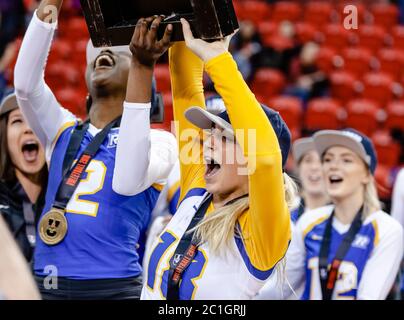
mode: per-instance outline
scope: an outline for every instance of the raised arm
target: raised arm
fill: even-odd
[[[57,16],[63,0],[43,0],[35,13],[27,30],[19,53],[15,69],[14,84],[18,103],[22,111],[30,126],[45,147],[49,147],[63,127],[73,125],[75,120],[74,116],[66,110],[61,108],[55,97],[45,82],[44,77],[44,72],[53,37],[57,26]]]
[[[171,47],[169,51],[170,70],[172,89],[174,113],[174,117],[176,128],[176,132],[179,149],[180,163],[180,186],[181,192],[179,204],[192,189],[205,187],[203,176],[204,172],[202,142],[202,130],[191,124],[185,117],[185,112],[189,107],[194,106],[205,107],[205,103],[203,87],[203,61],[191,51],[186,46],[184,42],[178,42]]]
[[[236,132],[236,137],[239,142],[248,161],[249,173],[249,182],[250,208],[249,213],[239,218],[240,227],[245,238],[244,243],[249,257],[254,267],[262,271],[270,270],[285,255],[290,239],[290,218],[285,196],[281,151],[277,137],[265,113],[239,72],[236,64],[228,50],[226,41],[219,41],[208,43],[199,39],[194,39],[188,23],[183,19],[184,32],[187,45],[206,63],[206,70],[214,83],[217,91],[224,101],[233,127]],[[249,129],[252,134],[254,138],[250,140]]]
[[[150,125],[151,91],[154,66],[159,57],[168,49],[172,28],[168,26],[164,37],[159,42],[157,38],[157,30],[162,18],[140,19],[135,31],[130,46],[132,57],[127,87],[126,100],[120,129],[115,170],[114,168],[113,188],[115,192],[128,196],[138,194],[160,180],[167,178],[177,158],[177,152],[174,137],[169,133],[156,131],[151,134]]]

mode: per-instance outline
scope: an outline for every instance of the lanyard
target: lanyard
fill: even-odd
[[[213,196],[209,194],[202,202],[190,223],[186,231],[180,241],[170,262],[170,267],[167,292],[167,300],[179,300],[179,291],[180,281],[184,272],[192,262],[198,251],[198,246],[195,242],[194,236],[195,230],[188,232],[195,228],[205,215],[210,204],[213,198]],[[226,205],[233,203],[242,198],[248,197],[248,194],[237,198],[225,204]]]
[[[328,220],[325,230],[320,250],[319,261],[319,270],[321,285],[323,300],[331,300],[337,279],[339,268],[344,258],[345,257],[362,225],[362,218],[363,206],[356,215],[348,231],[337,250],[336,254],[331,264],[330,270],[328,270],[328,258],[331,244],[332,230],[332,223],[334,216],[334,210],[333,212]]]
[[[93,158],[96,154],[109,132],[114,127],[119,126],[121,118],[121,116],[110,123],[100,132],[99,132],[89,144],[79,158],[76,163],[72,166],[75,157],[79,149],[85,133],[87,131],[89,124],[79,125],[73,132],[63,163],[63,179],[58,189],[53,207],[64,210],[73,194],[77,188],[83,174]]]

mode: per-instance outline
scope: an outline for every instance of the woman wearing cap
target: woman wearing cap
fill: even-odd
[[[11,94],[4,99],[0,106],[0,211],[3,215],[13,234],[19,246],[27,260],[31,260],[35,243],[35,225],[44,203],[44,190],[46,189],[47,175],[47,169],[45,163],[44,151],[37,138],[23,117],[17,103],[15,95]]]
[[[258,292],[277,264],[285,255],[290,239],[290,221],[288,201],[293,202],[294,198],[292,183],[283,173],[282,166],[286,161],[290,144],[290,134],[279,114],[259,104],[244,81],[227,49],[227,43],[221,41],[210,43],[194,39],[187,21],[182,20],[187,49],[184,43],[176,43],[170,50],[170,64],[175,118],[178,126],[178,138],[180,149],[181,193],[178,207],[174,216],[155,243],[148,262],[147,273],[141,299],[250,299]],[[202,78],[204,65],[218,92],[222,97],[228,110],[216,116],[205,111]],[[202,129],[210,130],[202,142]],[[120,136],[120,144],[124,138]]]
[[[315,148],[314,141],[312,137],[297,139],[294,143],[292,148],[294,161],[296,166],[296,170],[301,184],[300,196],[301,195],[299,206],[298,208],[292,211],[291,216],[295,224],[304,212],[325,206],[329,203],[329,199],[325,189],[325,184],[322,169],[321,160]]]
[[[314,143],[321,157],[327,192],[333,204],[305,213],[296,225],[287,258],[286,273],[293,289],[305,281],[305,289],[301,299],[329,300],[334,299],[385,299],[395,280],[403,252],[403,229],[397,222],[382,210],[379,202],[373,177],[377,163],[375,151],[371,141],[367,137],[352,129],[340,131],[325,130],[314,134]],[[285,286],[283,298],[291,294],[291,290]],[[278,294],[277,298],[282,298],[279,290],[273,290],[274,294]]]

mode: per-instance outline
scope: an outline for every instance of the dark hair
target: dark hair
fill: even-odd
[[[7,132],[7,125],[10,113],[9,111],[8,113],[4,114],[0,117],[0,181],[12,182],[16,181],[15,168],[14,164],[12,162],[9,154],[7,138],[8,137]]]
[[[7,113],[0,116],[0,182],[4,182],[14,184],[18,181],[15,173],[16,168],[10,157],[8,146],[8,140],[7,127],[9,116],[11,111]],[[48,173],[46,163],[41,170],[40,175],[41,186],[46,189]]]

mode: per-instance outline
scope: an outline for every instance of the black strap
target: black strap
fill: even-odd
[[[84,151],[79,157],[76,163],[73,165],[75,158],[85,134],[88,128],[89,124],[79,125],[72,134],[63,164],[63,176],[62,183],[60,184],[55,198],[54,207],[64,210],[79,184],[82,176],[92,159],[96,154],[111,129],[116,126],[119,126],[121,120],[121,116],[109,123],[101,132],[100,131],[88,145]]]
[[[362,218],[363,206],[358,212],[352,223],[348,232],[343,239],[330,266],[330,270],[328,270],[328,262],[332,233],[332,223],[334,216],[334,210],[327,222],[320,250],[319,261],[319,270],[321,285],[323,300],[331,300],[337,278],[340,265],[345,257],[362,225]]]
[[[197,254],[198,246],[195,242],[194,236],[195,230],[193,230],[202,219],[203,219],[212,200],[213,197],[210,193],[202,202],[195,214],[182,238],[181,239],[170,262],[170,266],[167,291],[167,300],[179,300],[179,292],[180,282],[183,272],[188,268],[196,254]],[[224,205],[229,205],[237,201],[242,198],[248,197],[248,194],[232,200]]]

